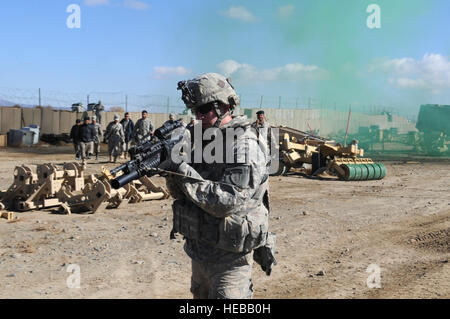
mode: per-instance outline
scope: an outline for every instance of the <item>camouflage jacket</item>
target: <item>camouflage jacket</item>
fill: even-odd
[[[230,163],[223,160],[223,163],[181,163],[177,173],[194,177],[202,181],[174,176],[167,177],[167,186],[170,192],[175,199],[173,206],[174,217],[173,222],[173,231],[181,234],[186,238],[185,251],[191,258],[200,262],[227,262],[240,257],[265,244],[268,231],[268,178],[265,155],[265,145],[259,143],[244,115],[235,118],[229,123],[220,128],[224,137],[224,145],[228,143],[234,158],[234,163]],[[241,128],[245,133],[227,142],[225,132],[227,128]],[[191,155],[192,162],[195,155]],[[227,151],[224,156],[231,153]]]
[[[151,139],[151,133],[153,132],[154,128],[153,124],[149,118],[146,118],[145,120],[141,118],[141,119],[138,120],[134,126],[134,130],[132,135],[135,140],[136,138],[136,142],[141,142],[146,140]]]
[[[98,123],[94,124],[91,124],[94,128],[95,133],[94,138],[94,143],[99,143],[101,140],[103,136],[103,131],[102,133],[101,125]]]
[[[109,143],[123,143],[125,139],[123,128],[121,124],[112,122],[108,125],[105,135],[105,139],[107,139]]]
[[[254,121],[251,126],[255,131],[258,138],[263,138],[266,140],[268,145],[271,145],[271,142],[275,140],[270,124],[266,121],[265,120],[262,124],[257,121]]]

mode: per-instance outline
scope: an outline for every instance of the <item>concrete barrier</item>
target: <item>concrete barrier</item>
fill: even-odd
[[[41,109],[39,108],[22,108],[22,114],[24,121],[24,125],[22,122],[22,126],[30,126],[28,125],[35,124],[41,126]]]
[[[16,129],[33,124],[39,125],[42,133],[52,134],[70,133],[71,127],[75,124],[75,120],[83,117],[83,113],[77,113],[65,110],[54,110],[51,108],[30,108],[0,107],[0,134],[5,134],[11,129]],[[345,130],[347,124],[348,112],[323,109],[287,109],[265,108],[264,110],[268,121],[275,126],[283,125],[304,131],[315,130],[319,130],[319,135],[324,136]],[[388,129],[392,127],[398,128],[399,133],[403,134],[409,131],[415,131],[415,124],[410,122],[405,118],[393,115],[390,122],[388,115],[369,115],[356,112],[352,112],[349,133],[353,134],[358,132],[359,126],[379,125],[380,129]],[[169,117],[169,114],[163,113],[149,113],[149,117],[156,128],[160,127]],[[122,120],[124,116],[124,112],[104,112],[102,118],[102,129],[105,130],[108,124],[113,120],[114,114],[118,114]],[[256,121],[256,113],[259,109],[239,109],[238,113],[247,115],[251,122]],[[135,124],[141,116],[141,112],[130,112],[130,116]],[[189,122],[189,115],[177,115],[177,118],[182,118],[186,124]],[[90,110],[88,116],[95,115]]]
[[[6,134],[10,129],[14,129],[16,130],[21,128],[22,127],[21,122],[21,108],[11,107],[5,107],[1,108],[1,131],[0,131],[2,134]]]
[[[345,132],[348,118],[348,112],[325,109],[306,109],[292,110],[269,108],[264,110],[267,119],[271,125],[276,126],[282,125],[304,131],[319,130],[319,135],[324,136],[335,134],[341,131]],[[393,115],[390,122],[388,115],[374,115],[352,112],[349,127],[349,133],[354,134],[358,132],[360,126],[364,126],[379,125],[380,129],[388,129],[392,127],[398,128],[399,134],[404,134],[410,131],[416,131],[415,124],[410,122],[405,118]],[[242,113],[248,116],[251,121],[256,121],[256,112],[260,109],[242,109]]]
[[[66,133],[70,133],[70,131],[73,125],[74,125],[77,118],[77,114],[73,112],[67,111],[59,111],[59,125],[58,134]]]
[[[54,114],[60,112],[49,108],[42,108],[41,111],[42,116],[41,117],[41,121],[40,132],[43,134],[58,134],[59,132],[59,114]],[[54,122],[57,121],[57,123]]]

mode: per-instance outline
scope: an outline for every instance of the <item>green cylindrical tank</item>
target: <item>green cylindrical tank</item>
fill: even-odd
[[[378,180],[384,178],[386,175],[386,170],[385,166],[381,163],[376,163],[372,164],[345,164],[341,165],[345,173],[345,174],[342,178],[347,181],[373,180]]]

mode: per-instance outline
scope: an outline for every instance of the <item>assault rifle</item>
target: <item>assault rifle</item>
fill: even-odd
[[[168,138],[171,132],[178,128],[183,127],[183,124],[181,120],[166,123],[161,127],[156,130],[154,134],[157,139],[146,141],[131,148],[129,152],[131,160],[111,170],[110,172],[114,177],[121,171],[124,173],[111,181],[111,185],[114,189],[118,189],[132,181],[140,178],[144,176],[150,177],[159,173],[157,167],[166,159],[171,155],[168,152],[183,138],[183,134],[173,139]]]

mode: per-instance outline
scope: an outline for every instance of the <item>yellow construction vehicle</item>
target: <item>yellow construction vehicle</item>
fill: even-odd
[[[291,168],[302,168],[307,175],[317,175],[325,172],[340,179],[348,181],[367,180],[376,180],[384,178],[386,174],[386,169],[384,165],[380,163],[375,163],[369,158],[364,158],[364,150],[358,147],[358,142],[354,139],[348,146],[344,146],[331,140],[324,138],[315,136],[309,133],[294,129],[281,126],[276,128],[279,132],[279,157],[280,163],[278,171],[274,175],[283,175],[289,172]]]

